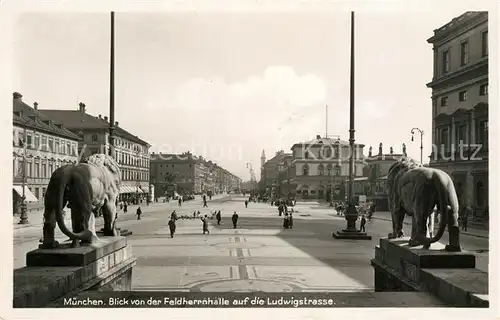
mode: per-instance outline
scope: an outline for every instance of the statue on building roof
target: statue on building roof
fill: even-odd
[[[377,154],[382,155],[383,151],[382,150],[383,145],[381,142],[379,145],[379,153]]]
[[[390,150],[390,154],[393,154],[393,148],[391,145]]]
[[[370,146],[369,149],[369,157],[372,157],[372,146]]]
[[[402,151],[404,156],[407,156],[406,149],[406,145],[404,142],[402,145]]]

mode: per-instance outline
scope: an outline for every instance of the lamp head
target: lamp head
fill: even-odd
[[[412,132],[411,140],[413,143],[414,140],[414,136]]]

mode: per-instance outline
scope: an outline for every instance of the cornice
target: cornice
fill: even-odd
[[[478,76],[484,75],[488,75],[488,55],[477,62],[468,66],[448,74],[440,78],[434,79],[430,82],[426,84],[427,87],[433,89],[461,83],[461,79],[457,78],[470,76],[470,74],[476,72],[481,71],[485,68],[484,73],[480,73]],[[468,78],[472,79],[477,76]],[[452,80],[457,80],[456,83]]]
[[[479,25],[484,23],[488,21],[488,12],[479,12],[472,17],[459,21],[453,20],[443,26],[439,28],[434,30],[434,34],[431,38],[427,39],[427,42],[435,46],[439,46],[439,45],[459,36],[468,31],[475,28]],[[455,19],[458,19],[462,16],[460,16]]]

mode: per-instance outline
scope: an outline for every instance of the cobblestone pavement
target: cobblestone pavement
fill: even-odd
[[[281,292],[334,291],[373,291],[373,270],[369,262],[374,255],[374,248],[380,237],[385,237],[390,230],[390,222],[382,220],[373,220],[367,224],[367,231],[373,237],[373,241],[338,240],[331,237],[331,233],[344,228],[346,223],[344,217],[335,215],[330,208],[318,209],[300,205],[295,208],[293,229],[282,230],[282,217],[278,216],[276,208],[263,203],[251,203],[245,209],[243,197],[237,197],[229,201],[225,199],[213,200],[208,203],[209,208],[202,208],[201,202],[196,200],[184,203],[180,208],[174,203],[156,205],[145,208],[143,218],[136,221],[134,214],[120,215],[119,225],[132,231],[133,235],[128,238],[128,243],[132,245],[134,256],[138,258],[133,274],[133,290],[203,291],[258,291]],[[209,215],[215,210],[222,210],[222,226],[217,226],[215,220],[210,220],[210,234],[203,235],[201,220],[178,220],[175,238],[170,238],[167,222],[173,208],[181,215],[191,215],[194,210]],[[464,249],[474,251],[488,249],[488,239],[464,235],[462,238]],[[478,268],[487,271],[488,251],[478,254]],[[239,214],[238,228],[234,230],[230,219],[234,210]],[[17,267],[23,266],[24,255],[18,254]],[[24,253],[35,248],[26,249],[30,242],[24,242]],[[15,247],[15,254],[23,244],[18,243]],[[442,243],[448,240],[443,236]]]

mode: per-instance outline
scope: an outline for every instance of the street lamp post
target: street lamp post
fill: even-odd
[[[411,131],[412,136],[411,139],[412,143],[414,140],[414,135],[415,131],[418,131],[420,134],[420,161],[422,165],[423,163],[423,139],[424,131],[416,127],[414,128],[412,128]]]
[[[19,224],[27,224],[29,223],[27,214],[26,195],[25,191],[26,185],[26,171],[27,159],[26,155],[27,149],[27,122],[24,123],[23,132],[23,156],[22,179],[22,195],[20,207],[21,211],[21,214]]]
[[[136,199],[138,206],[140,203],[139,195],[140,179],[140,172],[138,171],[136,171]],[[140,160],[139,161],[140,151],[139,146],[137,146],[136,149],[136,162],[135,160],[136,169],[138,169],[139,168]]]
[[[349,172],[348,205],[347,211],[345,217],[347,221],[347,228],[332,234],[332,236],[338,239],[348,239],[371,240],[371,237],[364,232],[359,232],[356,227],[356,221],[358,218],[358,213],[354,201],[354,154],[355,128],[354,130],[355,116],[355,96],[354,91],[355,80],[354,66],[355,68],[354,49],[354,12],[351,12],[351,42],[350,71],[350,131],[349,129],[350,137],[349,141],[350,147]]]

